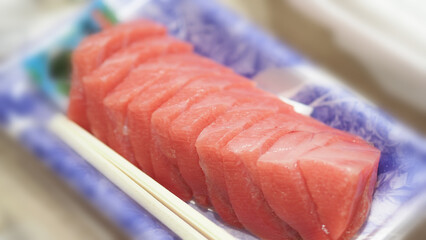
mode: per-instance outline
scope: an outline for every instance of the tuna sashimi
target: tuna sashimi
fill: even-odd
[[[191,81],[204,77],[213,76],[217,74],[221,75],[221,69],[219,69],[213,74],[209,71],[202,64],[198,64],[199,68],[195,68],[196,64],[191,68],[186,68],[182,67],[178,70],[170,72],[169,73],[147,89],[140,93],[130,104],[128,110],[128,129],[132,148],[141,169],[151,176],[154,176],[154,171],[152,166],[150,150],[151,146],[145,143],[151,143],[151,117],[153,112],[169,99],[174,96],[174,94]]]
[[[182,200],[186,202],[192,199],[192,192],[189,186],[185,182],[181,175],[177,166],[170,164],[166,157],[161,150],[161,148],[158,144],[153,138],[154,142],[150,143],[151,148],[150,151],[152,164],[154,171],[155,176],[155,180],[174,194]]]
[[[185,72],[189,73],[200,70],[206,72],[206,69],[217,69],[217,72],[230,72],[231,70],[203,57],[190,53],[185,53],[181,54],[174,54],[164,55],[150,60],[131,72],[104,100],[105,111],[107,116],[105,124],[107,125],[108,145],[126,158],[131,159],[135,158],[142,170],[153,177],[149,151],[149,144],[146,144],[151,138],[142,138],[147,135],[150,136],[150,128],[143,128],[143,119],[136,120],[137,128],[137,132],[143,133],[133,138],[137,141],[143,143],[132,149],[129,137],[137,134],[130,134],[131,129],[127,124],[127,107],[130,102],[144,90],[144,97],[150,95],[145,102],[161,99],[162,95],[159,88],[145,92],[145,89],[154,84],[158,85],[160,80],[160,82],[166,81],[166,84],[161,83],[160,85],[171,94],[189,79],[189,75],[185,78],[179,78],[179,75]],[[152,120],[149,114],[149,125]],[[143,161],[146,159],[150,161]]]
[[[295,232],[286,222],[281,220],[272,210],[264,198],[257,173],[256,163],[259,157],[280,137],[289,132],[301,129],[315,131],[322,131],[329,128],[319,123],[312,125],[308,125],[309,119],[294,113],[289,114],[280,114],[272,116],[255,124],[232,139],[222,151],[223,165],[227,190],[232,207],[239,220],[245,228],[262,238],[269,239],[286,239],[295,237]]]
[[[319,219],[315,210],[315,206],[305,186],[303,178],[298,170],[298,166],[289,160],[287,165],[283,165],[280,171],[276,169],[276,165],[263,163],[268,159],[273,159],[278,158],[284,162],[288,159],[287,154],[293,153],[298,146],[304,142],[312,139],[314,134],[307,132],[296,132],[288,134],[283,137],[270,148],[269,151],[260,158],[257,163],[259,176],[260,176],[263,193],[267,201],[278,216],[292,226],[304,239],[329,239],[327,233],[323,230]],[[264,174],[268,171],[273,171],[268,174],[275,174],[269,178]],[[276,187],[279,183],[279,192],[271,186]],[[289,207],[283,206],[278,209],[283,204],[290,204]]]
[[[208,193],[204,174],[199,164],[199,158],[195,146],[195,142],[202,130],[214,121],[219,116],[228,111],[231,107],[243,104],[254,103],[265,101],[279,103],[288,110],[288,106],[269,94],[256,88],[250,87],[248,88],[238,88],[212,94],[192,106],[173,121],[169,128],[171,146],[170,147],[174,154],[175,161],[177,161],[181,174],[191,188],[196,202],[204,206],[208,206]]]
[[[130,44],[136,42],[149,36],[162,35],[166,33],[165,27],[156,23],[146,20],[137,21],[123,24],[113,27],[101,32],[90,36],[84,39],[77,48],[73,51],[72,60],[73,69],[68,111],[67,113],[69,118],[87,130],[90,130],[90,125],[86,113],[85,97],[82,80],[99,66],[109,57],[116,52]]]
[[[366,185],[362,195],[360,201],[354,210],[355,213],[349,225],[344,232],[340,239],[343,240],[351,239],[358,231],[362,227],[368,216],[369,211],[371,206],[373,195],[377,179],[377,174],[378,164],[379,160],[377,160],[376,166],[372,170],[367,180],[367,184]],[[378,151],[377,149],[374,150]]]
[[[257,101],[235,106],[230,110],[216,119],[216,121],[204,129],[198,137],[195,145],[199,157],[200,165],[205,175],[208,193],[211,202],[215,210],[221,217],[227,223],[237,227],[243,226],[239,222],[230,203],[226,187],[225,178],[223,172],[223,160],[221,156],[221,151],[230,140],[242,131],[248,128],[257,122],[263,119],[279,112],[284,113],[292,111],[291,107],[275,97],[256,98]]]
[[[310,191],[306,184],[306,179],[300,170],[300,164],[298,160],[300,156],[314,149],[320,149],[329,145],[345,141],[357,146],[361,149],[370,148],[358,138],[342,133],[330,128],[331,129],[317,133],[312,133],[312,131],[298,131],[287,134],[280,138],[257,162],[258,174],[266,200],[278,216],[292,226],[305,239],[329,239],[333,236],[322,220],[317,211],[318,207],[316,203],[313,199]],[[345,195],[350,192],[344,192]],[[337,215],[332,216],[337,218]]]
[[[157,146],[165,157],[158,157],[154,156],[155,152],[160,152],[157,150],[155,151],[151,150],[151,156],[155,177],[164,185],[175,187],[179,187],[179,189],[185,189],[181,186],[188,186],[183,180],[178,170],[175,156],[175,152],[171,150],[170,138],[168,128],[175,118],[176,118],[183,112],[192,105],[198,102],[208,95],[220,91],[231,88],[249,86],[253,86],[253,82],[234,74],[229,74],[219,77],[217,76],[203,77],[188,84],[169,100],[165,103],[152,114],[151,123],[151,139],[154,148]],[[180,184],[174,186],[169,182],[176,182],[176,178],[182,180]],[[174,176],[170,175],[170,171],[175,173],[179,176]],[[163,160],[167,160],[167,163],[159,163]],[[174,189],[170,189],[173,193],[177,191]]]
[[[271,239],[345,240],[352,238],[364,223],[369,213],[376,181],[380,151],[358,137],[330,127],[312,118],[298,114],[293,109],[278,98],[255,87],[254,83],[234,72],[229,68],[194,53],[191,45],[166,35],[164,26],[145,20],[110,27],[83,40],[72,55],[73,73],[68,116],[78,124],[93,134],[184,201],[194,200],[198,205],[207,207],[211,204],[222,219],[232,226],[244,228],[261,239]]]
[[[173,66],[177,66],[182,63],[188,64],[194,64],[194,66],[201,65],[208,67],[211,67],[211,72],[214,72],[220,70],[222,73],[222,71],[227,72],[233,72],[233,70],[216,62],[212,60],[192,52],[190,53],[185,53],[175,54],[164,56],[158,57],[150,60],[143,65],[149,66],[147,65],[155,65],[159,64]]]
[[[261,98],[265,97],[265,92],[250,86],[247,88],[236,88],[211,94],[185,111],[177,118],[176,118],[169,127],[170,144],[171,142],[170,150],[174,152],[174,158],[173,162],[177,162],[181,174],[191,188],[196,202],[203,206],[209,206],[209,200],[204,174],[199,165],[199,158],[195,146],[195,142],[202,130],[211,123],[219,116],[229,110],[232,106],[246,102],[261,101]]]
[[[164,71],[164,66],[157,66],[150,68],[139,68],[134,70],[112,91],[108,95],[103,101],[104,107],[104,111],[106,114],[105,125],[107,133],[107,141],[109,146],[127,159],[135,159],[134,153],[130,146],[130,141],[128,138],[129,132],[127,124],[127,107],[130,101],[140,93],[144,89],[151,85],[163,77],[166,71]]]
[[[357,209],[358,203],[362,201],[364,190],[369,188],[369,179],[372,173],[375,173],[380,155],[380,153],[377,149],[365,145],[361,146],[352,142],[333,143],[325,147],[319,148],[301,156],[299,162],[299,166],[309,192],[316,206],[319,218],[322,222],[323,229],[326,229],[332,239],[339,239],[348,227],[356,214],[362,214],[362,219],[366,217],[368,210],[364,209]],[[366,197],[371,200],[371,195]],[[359,210],[356,213],[355,209]]]
[[[124,79],[132,69],[141,63],[151,58],[168,53],[175,53],[192,51],[192,47],[188,44],[177,40],[171,37],[152,37],[134,44],[127,48],[122,50],[110,58],[95,71],[91,74],[83,79],[84,88],[87,96],[86,99],[86,110],[91,126],[92,133],[102,141],[106,143],[107,137],[107,127],[104,123],[106,118],[106,114],[103,107],[103,100],[111,90],[124,80]]]

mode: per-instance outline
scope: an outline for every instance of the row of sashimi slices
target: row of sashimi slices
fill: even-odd
[[[311,118],[295,113],[292,108],[274,96],[255,87],[252,82],[236,74],[230,69],[194,53],[191,45],[166,35],[166,28],[145,19],[112,27],[84,39],[73,54],[73,73],[68,116],[155,179],[183,200],[187,201],[193,198],[199,205],[207,207],[212,205],[216,212],[230,225],[245,228],[262,239],[349,239],[359,230],[368,214],[374,189],[380,152],[358,137],[329,127]]]

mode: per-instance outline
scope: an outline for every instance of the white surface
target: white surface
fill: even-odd
[[[84,0],[41,0],[37,1],[31,0],[0,0],[0,61],[7,59],[12,57],[13,53],[30,42],[39,37],[59,22],[75,13],[83,6]]]
[[[356,1],[346,0],[342,1],[332,0],[288,0],[295,6],[302,11],[332,30],[338,43],[350,53],[359,59],[380,82],[384,88],[401,99],[426,112],[426,27],[426,2],[411,0],[406,1],[398,0],[385,1],[381,0],[364,0]]]

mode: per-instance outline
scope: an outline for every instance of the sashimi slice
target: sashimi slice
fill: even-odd
[[[231,225],[238,227],[242,226],[234,212],[231,205],[226,188],[225,178],[223,172],[223,160],[220,153],[227,143],[234,137],[242,131],[248,128],[257,122],[273,114],[282,113],[286,113],[293,110],[290,106],[273,96],[258,99],[256,102],[252,102],[236,106],[215,120],[216,121],[204,129],[197,138],[195,146],[199,157],[200,165],[204,173],[209,197],[212,204],[215,210],[224,221]]]
[[[331,128],[324,131],[308,131],[304,130],[290,133],[283,136],[263,155],[259,159],[257,163],[257,168],[264,195],[269,204],[278,216],[289,224],[305,239],[330,239],[330,232],[323,223],[318,215],[315,203],[306,184],[305,179],[300,170],[300,166],[298,160],[300,156],[314,149],[319,149],[323,147],[337,142],[346,141],[364,147],[368,146],[362,142],[359,142],[359,138],[346,134]]]
[[[104,103],[107,114],[108,136],[108,144],[114,149],[124,155],[133,155],[143,171],[153,177],[153,173],[149,150],[150,146],[150,129],[151,115],[160,105],[171,97],[190,80],[205,75],[212,75],[211,70],[216,69],[215,73],[229,72],[232,71],[211,61],[202,61],[201,57],[194,55],[186,59],[198,60],[197,64],[191,61],[177,61],[172,64],[166,63],[161,63],[157,60],[145,63],[135,70],[105,98]],[[165,55],[159,59],[169,59],[171,55]],[[136,102],[132,104],[131,103],[136,97]],[[191,55],[189,54],[175,54],[178,55]]]
[[[160,106],[157,110],[153,112],[151,119],[151,138],[153,143],[152,147],[161,149],[155,151],[151,149],[151,156],[154,173],[156,179],[161,179],[163,185],[175,187],[171,182],[176,182],[176,179],[182,179],[180,186],[187,186],[187,184],[179,173],[175,156],[175,152],[171,151],[171,144],[168,129],[173,120],[192,105],[203,99],[206,96],[210,94],[232,88],[241,87],[254,86],[252,82],[244,78],[234,74],[225,74],[227,75],[219,76],[204,77],[192,81],[179,91],[176,95]],[[158,157],[154,156],[155,152],[161,152],[165,157]],[[177,174],[178,176],[171,176],[170,172]],[[173,192],[177,192],[174,190],[169,188]],[[165,160],[168,162],[160,162]],[[183,187],[179,187],[180,189],[184,189]]]
[[[154,171],[150,151],[153,141],[151,138],[151,117],[153,112],[165,102],[169,99],[187,83],[204,75],[211,75],[210,72],[195,72],[188,74],[184,77],[178,77],[174,79],[170,79],[171,83],[166,82],[153,86],[150,90],[145,92],[132,102],[129,107],[129,122],[128,126],[129,126],[131,145],[134,150],[136,158],[139,164],[149,175],[154,176]]]
[[[83,82],[86,95],[86,110],[91,126],[92,133],[99,139],[105,143],[107,140],[107,125],[105,125],[106,114],[103,107],[103,101],[109,92],[121,82],[122,82],[132,69],[141,63],[151,58],[161,55],[171,53],[188,52],[192,51],[192,47],[188,44],[167,36],[160,37],[155,37],[144,40],[132,45],[127,48],[122,50],[110,58],[94,72],[88,76],[84,78]]]
[[[146,88],[163,77],[166,71],[164,71],[164,66],[157,66],[151,68],[137,69],[133,70],[118,86],[107,95],[103,101],[104,111],[106,114],[106,118],[104,123],[106,126],[105,131],[107,131],[107,141],[109,146],[127,159],[135,159],[133,151],[130,147],[130,142],[128,138],[129,132],[126,121],[127,121],[127,107],[130,101],[140,93],[145,88]]]
[[[340,240],[344,240],[351,239],[359,230],[365,222],[367,217],[370,210],[371,205],[377,179],[377,173],[378,165],[379,161],[377,161],[376,166],[373,167],[373,169],[368,178],[367,183],[360,201],[354,211],[355,213],[349,225],[340,238]]]
[[[214,61],[210,59],[197,54],[192,52],[190,53],[183,53],[164,56],[159,57],[148,60],[150,61],[146,63],[145,62],[144,66],[161,64],[168,65],[178,65],[182,63],[183,62],[189,65],[189,64],[193,64],[196,66],[201,65],[211,67],[211,72],[214,72],[218,70],[228,72],[233,72],[233,70]]]
[[[339,239],[354,217],[355,214],[359,214],[355,210],[359,202],[363,201],[364,189],[368,188],[368,181],[372,173],[376,171],[380,153],[376,148],[362,146],[351,142],[345,143],[334,143],[329,145],[312,151],[300,157],[299,162],[299,166],[307,187],[314,202],[320,219],[325,229],[329,232],[331,239]],[[365,215],[369,212],[364,212],[360,213]]]
[[[90,130],[90,124],[86,112],[85,97],[82,80],[99,66],[114,53],[130,44],[150,36],[165,35],[166,31],[165,27],[153,22],[146,20],[141,20],[132,22],[121,24],[85,38],[73,52],[72,59],[73,68],[71,89],[70,91],[68,111],[67,113],[69,118],[87,130]]]
[[[156,88],[145,93],[145,89],[153,85],[157,85],[165,80],[167,84],[160,84],[167,91],[171,94],[189,79],[191,72],[204,71],[215,69],[217,73],[224,72],[231,72],[231,70],[195,54],[187,53],[165,55],[149,60],[130,73],[104,100],[105,111],[107,118],[106,120],[108,140],[108,145],[122,155],[129,159],[134,159],[136,156],[136,160],[143,171],[151,176],[153,173],[150,159],[149,148],[149,138],[142,138],[147,135],[150,136],[150,128],[143,128],[142,119],[137,120],[135,123],[142,126],[136,127],[137,131],[143,133],[139,135],[135,134],[130,134],[131,130],[127,123],[127,108],[130,102],[144,90],[144,96],[149,96],[144,102],[152,101],[161,98],[160,89]],[[129,136],[137,135],[134,139],[138,142],[144,144],[139,144],[133,150]],[[188,73],[188,77],[179,78],[184,72]],[[148,121],[150,125],[151,119],[149,114]],[[150,161],[143,161],[146,159]]]
[[[329,127],[314,121],[313,124],[305,124],[312,121],[307,118],[292,112],[292,114],[277,114],[259,122],[239,134],[230,141],[222,151],[223,166],[227,190],[232,207],[239,220],[247,230],[264,239],[292,239],[297,238],[296,232],[284,221],[279,218],[270,207],[264,198],[257,173],[256,163],[259,157],[278,139],[285,134],[292,131],[300,130],[323,131]]]
[[[157,142],[153,142],[149,145],[152,147],[150,151],[152,163],[155,170],[155,180],[174,194],[182,200],[188,202],[192,197],[192,192],[189,186],[185,182],[181,175],[177,166],[171,165],[167,159],[167,158],[160,149],[161,149]],[[158,170],[163,170],[159,172]]]
[[[322,225],[317,215],[314,204],[305,185],[303,178],[299,172],[297,164],[288,160],[288,155],[295,151],[299,145],[308,142],[312,139],[314,134],[307,132],[296,132],[285,135],[270,148],[267,153],[260,157],[257,163],[258,171],[261,181],[263,193],[268,203],[279,217],[285,221],[297,231],[305,239],[329,239],[328,233],[322,229]],[[282,162],[286,162],[285,166]]]
[[[264,101],[274,102],[290,109],[287,104],[282,103],[278,99],[263,91],[250,86],[249,88],[238,88],[212,94],[192,106],[173,121],[169,128],[171,146],[170,150],[174,152],[175,161],[177,160],[178,166],[183,177],[190,186],[193,192],[194,196],[196,202],[203,206],[207,206],[209,202],[207,187],[205,181],[205,177],[199,163],[199,158],[195,146],[195,142],[202,130],[217,119],[216,118],[235,106],[252,103],[253,104]]]
[[[214,121],[219,116],[229,110],[232,106],[248,102],[262,101],[262,98],[266,97],[265,92],[251,86],[247,88],[236,88],[211,94],[182,113],[179,117],[175,119],[169,127],[169,133],[171,146],[170,150],[174,152],[174,156],[181,174],[192,190],[196,202],[203,206],[209,206],[209,201],[206,183],[204,174],[199,164],[199,158],[195,146],[195,142],[202,130]]]

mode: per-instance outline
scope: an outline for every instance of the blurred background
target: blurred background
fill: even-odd
[[[422,0],[346,0],[342,1],[328,0],[220,0],[221,3],[297,50],[313,62],[333,74],[362,95],[421,134],[426,135],[426,2]],[[16,143],[9,139],[5,133],[0,132],[0,239],[112,239],[121,239],[127,237],[87,204],[51,173]],[[79,10],[87,2],[83,0],[0,0],[0,64],[13,57],[15,53],[63,18]],[[406,239],[426,239],[421,227]],[[13,193],[7,189],[14,189]]]

